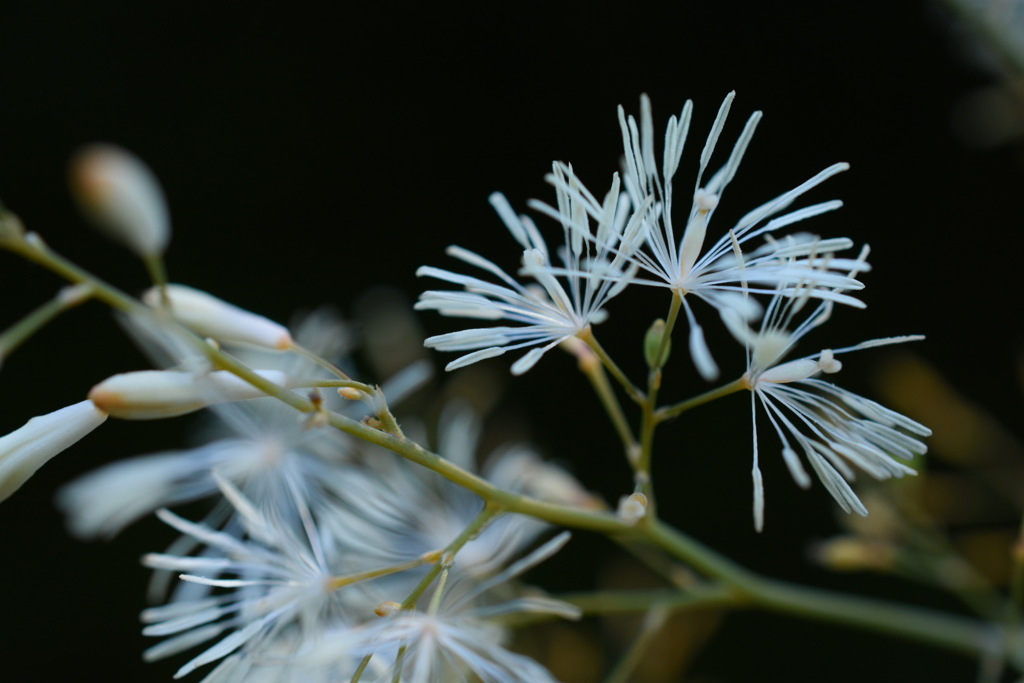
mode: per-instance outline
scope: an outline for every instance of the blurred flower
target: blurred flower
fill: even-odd
[[[162,254],[170,238],[170,220],[162,189],[155,176],[141,160],[126,150],[110,144],[96,144],[85,148],[76,154],[71,163],[71,186],[75,197],[86,216],[111,237],[129,248],[142,258],[154,257]]]
[[[493,620],[504,615],[520,612],[551,614],[570,619],[580,618],[580,609],[561,601],[538,597],[524,597],[493,605],[485,601],[487,593],[511,581],[520,574],[558,551],[569,539],[569,532],[564,532],[485,582],[469,582],[449,587],[443,580],[436,589],[427,610],[400,610],[362,629],[358,651],[396,662],[394,670],[378,680],[401,680],[413,683],[431,683],[437,681],[481,680],[490,683],[543,683],[555,680],[545,668],[530,658],[506,650],[501,643],[503,631]]]
[[[303,416],[274,398],[268,398],[246,382],[224,371],[207,374],[173,371],[142,371],[113,377],[93,389],[101,404],[109,406],[117,416],[133,419],[156,418],[212,406],[216,414],[202,444],[193,448],[155,453],[115,462],[88,474],[62,489],[58,498],[72,532],[83,537],[109,537],[156,508],[171,506],[219,494],[214,474],[224,478],[268,507],[286,501],[291,486],[303,491],[309,504],[317,506],[323,481],[336,476],[336,464],[348,456],[350,439],[339,430],[308,427]],[[261,376],[286,386],[290,377],[313,379],[328,373],[303,356],[252,347],[240,352],[241,359],[274,369],[258,371]],[[346,326],[330,315],[312,315],[295,328],[305,347],[337,360],[348,350]],[[330,391],[324,401],[343,408],[345,404]],[[226,400],[250,399],[243,403],[223,405]]]
[[[427,469],[409,467],[407,461],[392,454],[375,449],[357,464],[346,468],[327,484],[336,489],[332,497],[337,502],[323,519],[323,525],[335,528],[335,534],[376,564],[402,562],[448,544],[483,511],[482,498]],[[447,405],[439,420],[437,453],[469,472],[479,471],[484,479],[505,490],[563,504],[593,505],[592,498],[568,472],[543,460],[525,444],[510,444],[493,451],[479,468],[477,455],[482,424],[478,416],[462,404]],[[526,550],[549,525],[526,515],[508,514],[499,516],[462,548],[453,572],[478,577],[487,576]]]
[[[292,501],[302,525],[292,526],[273,510],[263,513],[227,481],[218,480],[221,490],[235,508],[241,527],[237,535],[187,521],[164,509],[157,513],[163,521],[208,549],[198,555],[148,554],[142,562],[151,568],[184,572],[180,578],[198,589],[180,594],[166,605],[143,611],[144,635],[169,638],[143,653],[149,662],[192,648],[227,634],[181,667],[174,676],[179,679],[198,668],[241,650],[241,655],[259,660],[264,653],[288,656],[277,648],[281,643],[316,639],[327,614],[338,609],[338,594],[332,583],[330,546],[321,535],[299,496]],[[296,641],[288,640],[297,630],[302,634]]]
[[[321,482],[336,475],[331,462],[345,458],[348,438],[334,429],[305,429],[294,410],[272,399],[260,399],[250,404],[219,411],[231,433],[194,448],[159,452],[115,462],[87,474],[62,489],[57,502],[66,514],[69,530],[81,537],[112,537],[128,525],[161,507],[176,505],[219,494],[215,476],[228,480],[259,500],[261,506],[270,507],[280,504],[290,487],[301,489],[312,505],[320,499]]]

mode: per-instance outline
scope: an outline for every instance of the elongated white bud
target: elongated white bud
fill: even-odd
[[[107,144],[96,144],[77,152],[71,163],[70,178],[72,191],[81,209],[96,226],[143,258],[158,256],[164,252],[170,237],[170,220],[163,192],[155,176],[143,162],[131,153],[119,147]]]
[[[259,398],[267,394],[226,370],[203,375],[181,371],[145,370],[114,375],[93,387],[89,393],[90,400],[107,413],[120,419],[141,420],[168,418],[196,411],[213,404]],[[271,370],[256,371],[262,377],[277,384],[287,386],[289,380],[283,372]]]
[[[75,443],[104,422],[107,416],[88,399],[45,415],[32,418],[22,427],[0,438],[0,502],[12,494],[42,466],[52,458]]]
[[[275,349],[286,349],[294,343],[287,328],[262,316],[252,313],[195,288],[178,284],[167,285],[166,291],[170,306],[170,311],[175,320],[197,333],[225,343],[240,342]],[[143,294],[142,300],[153,308],[160,308],[162,304],[161,293],[158,287],[154,287]]]

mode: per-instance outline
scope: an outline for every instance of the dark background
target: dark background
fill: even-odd
[[[0,199],[59,250],[132,292],[147,285],[141,265],[83,225],[65,189],[66,158],[83,142],[119,142],[145,159],[162,179],[171,205],[175,234],[167,257],[171,276],[284,322],[296,310],[330,302],[349,315],[358,294],[375,284],[395,285],[412,299],[426,284],[413,276],[418,265],[454,266],[442,249],[457,242],[514,270],[518,251],[485,201],[498,188],[521,210],[529,197],[550,198],[543,176],[553,159],[570,161],[595,193],[603,194],[621,151],[615,106],[636,112],[639,93],[651,94],[658,128],[691,97],[697,109],[680,182],[690,183],[693,158],[724,94],[739,91],[723,141],[730,146],[751,111],[766,115],[721,210],[720,226],[837,161],[849,161],[853,169],[814,191],[806,202],[842,197],[845,208],[806,227],[872,244],[874,272],[866,276],[868,311],[837,314],[826,347],[908,332],[930,336],[915,350],[939,367],[955,385],[1009,422],[1019,414],[1016,363],[1024,315],[1018,298],[1020,155],[1017,146],[976,147],[956,133],[957,112],[971,93],[1000,79],[991,61],[936,2],[626,3],[479,4],[471,9],[381,2],[374,9],[234,3],[6,2],[0,8]],[[143,665],[137,613],[144,605],[140,553],[162,548],[170,535],[154,522],[142,523],[111,544],[70,541],[51,502],[58,485],[106,460],[181,443],[181,423],[110,424],[55,461],[0,508],[4,680],[166,680],[178,664]],[[945,605],[929,592],[857,576],[834,577],[809,565],[804,547],[835,531],[834,508],[822,491],[799,492],[767,444],[768,526],[760,537],[750,527],[748,406],[740,398],[664,431],[656,474],[663,512],[698,537],[760,571],[826,585]],[[905,680],[910,666],[916,679],[971,680],[973,662],[913,645],[771,616],[735,615],[696,663],[693,676],[706,681],[743,681],[773,670],[789,680]],[[91,385],[109,374],[146,365],[98,305],[68,314],[2,367],[0,429],[14,429],[30,417],[80,400]],[[505,409],[533,423],[528,435],[611,501],[628,491],[628,473],[606,446],[614,437],[568,358],[552,354],[527,376],[509,383]],[[59,284],[47,274],[7,256],[0,267],[2,321],[11,321],[53,294]],[[611,305],[612,318],[597,331],[618,356],[638,357],[639,335],[667,301]],[[556,590],[592,585],[592,559],[607,547],[578,533],[577,554],[557,559],[545,579]],[[848,360],[843,385],[867,392],[871,356]],[[428,334],[457,329],[458,323],[427,315],[420,318]],[[505,379],[509,359],[498,359],[494,376]]]

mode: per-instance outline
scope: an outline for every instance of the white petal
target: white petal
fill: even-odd
[[[90,401],[86,400],[45,415],[32,418],[22,427],[0,438],[0,501],[4,500],[24,484],[38,469],[55,456],[78,441],[105,421],[107,414]]]
[[[292,338],[287,328],[264,317],[245,310],[200,290],[180,284],[171,284],[166,286],[166,295],[169,299],[171,316],[183,325],[203,336],[227,343],[246,343],[273,349],[286,349],[293,344]],[[162,292],[155,286],[142,295],[143,301],[157,310],[162,307]]]
[[[159,419],[186,414],[216,403],[238,401],[262,397],[267,395],[244,380],[227,371],[218,371],[207,375],[168,370],[134,371],[115,375],[94,386],[88,396],[100,408],[109,414],[120,419],[139,420]],[[256,372],[263,378],[283,386],[288,386],[288,378],[280,371],[262,370]]]

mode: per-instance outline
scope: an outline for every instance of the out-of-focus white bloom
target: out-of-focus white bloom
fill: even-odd
[[[165,510],[157,512],[163,521],[209,549],[200,555],[186,556],[153,553],[142,558],[146,566],[183,573],[180,578],[199,588],[198,594],[187,595],[162,606],[143,611],[144,635],[169,638],[143,653],[150,662],[221,638],[178,670],[176,679],[238,651],[258,659],[261,652],[283,657],[293,654],[278,651],[282,642],[301,643],[304,638],[316,639],[325,617],[337,608],[328,553],[332,545],[324,539],[299,500],[295,501],[301,525],[293,527],[274,510],[266,515],[229,483],[220,480],[221,490],[233,505],[246,539],[187,521]],[[289,639],[298,632],[300,638]]]
[[[121,419],[138,420],[160,419],[177,416],[196,411],[213,404],[258,398],[267,395],[247,382],[226,370],[207,374],[169,370],[145,370],[118,374],[108,378],[91,389],[88,396],[98,407],[110,415]],[[283,386],[291,386],[288,377],[279,371],[261,370],[255,372],[265,379]]]
[[[171,506],[215,495],[219,492],[214,475],[231,482],[266,506],[280,506],[296,491],[303,493],[306,505],[315,509],[321,505],[323,496],[317,495],[323,481],[334,477],[348,440],[344,434],[332,429],[306,429],[293,410],[271,399],[262,400],[220,412],[231,428],[232,434],[192,449],[155,453],[112,463],[82,477],[61,490],[57,501],[66,514],[69,530],[81,537],[113,537],[129,524],[160,507]]]
[[[78,441],[105,421],[107,415],[90,401],[86,400],[45,415],[32,418],[22,427],[0,438],[0,501],[5,500],[24,484],[38,469],[55,456]]]
[[[344,537],[320,526],[297,490],[291,500],[291,511],[248,497],[220,477],[217,484],[234,509],[236,524],[222,531],[187,521],[165,510],[158,511],[160,518],[192,540],[188,547],[200,546],[193,554],[153,553],[142,561],[157,570],[181,572],[182,586],[167,605],[143,611],[144,635],[168,638],[145,652],[146,660],[156,660],[215,641],[176,672],[180,678],[203,666],[222,660],[208,681],[289,680],[347,680],[365,655],[374,654],[366,680],[377,679],[395,660],[399,647],[406,647],[402,670],[417,681],[458,680],[447,674],[472,671],[489,681],[550,681],[539,664],[501,648],[502,629],[489,619],[513,612],[540,612],[571,618],[579,617],[579,609],[562,602],[540,597],[521,597],[498,604],[485,602],[489,593],[560,549],[568,539],[567,532],[483,582],[463,572],[440,584],[426,614],[399,613],[382,619],[373,614],[378,592],[387,590],[400,599],[409,594],[423,573],[400,571],[382,584],[361,572],[348,572],[357,549],[348,545]],[[443,664],[432,658],[435,653],[447,655]],[[463,560],[460,552],[455,559],[456,566]]]
[[[84,476],[63,489],[57,500],[65,512],[70,531],[82,537],[111,537],[134,521],[160,507],[168,507],[219,494],[213,473],[240,488],[244,494],[268,507],[285,506],[295,492],[303,494],[305,505],[318,515],[321,508],[331,504],[324,499],[325,481],[340,478],[341,465],[351,454],[351,438],[338,430],[312,427],[304,416],[273,398],[258,398],[239,403],[211,405],[214,413],[199,447],[151,454],[115,462]],[[349,350],[345,326],[331,315],[317,314],[296,325],[297,337],[303,347],[344,365],[343,354]],[[247,346],[238,355],[252,366],[274,368],[263,373],[265,377],[317,379],[331,375],[304,356]],[[344,410],[345,404],[328,392],[323,398],[326,407]],[[385,383],[384,390],[394,399],[390,383]]]
[[[564,532],[490,579],[479,583],[471,582],[468,589],[462,585],[434,588],[446,591],[441,595],[435,594],[428,609],[421,611],[399,611],[363,628],[360,639],[365,643],[355,651],[399,663],[400,669],[391,671],[379,680],[390,680],[397,675],[411,683],[472,680],[468,676],[490,683],[543,683],[555,680],[545,668],[532,659],[506,650],[501,643],[503,632],[490,619],[515,612],[547,613],[570,619],[580,618],[580,609],[566,603],[548,598],[526,597],[499,604],[486,604],[482,599],[490,591],[513,580],[518,575],[557,552],[568,540],[569,534]]]
[[[287,328],[264,317],[243,309],[195,288],[178,284],[168,284],[165,290],[172,317],[186,327],[203,336],[212,338],[223,343],[245,343],[275,349],[286,349],[293,345],[292,337]],[[153,287],[143,294],[142,299],[151,307],[162,308],[162,295],[160,287]]]
[[[650,274],[654,279],[634,278],[633,282],[667,287],[681,295],[690,330],[690,351],[698,370],[708,380],[719,374],[686,295],[697,296],[721,312],[737,309],[748,321],[760,313],[760,307],[746,293],[795,294],[799,288],[812,296],[861,307],[862,303],[843,292],[862,288],[860,283],[845,272],[869,268],[862,260],[837,259],[830,255],[853,246],[848,238],[822,240],[804,233],[780,239],[771,238],[778,229],[841,207],[841,201],[828,201],[781,214],[800,196],[832,176],[849,168],[844,162],[833,165],[803,183],[746,214],[710,246],[706,246],[708,226],[727,186],[733,179],[762,114],[752,114],[724,166],[708,180],[704,176],[723,129],[735,93],[730,93],[724,100],[702,150],[693,193],[685,196],[689,209],[681,236],[677,233],[673,215],[673,182],[680,165],[691,117],[693,103],[688,101],[678,117],[670,118],[665,135],[660,175],[655,157],[655,136],[649,99],[642,96],[640,122],[618,110],[625,151],[624,185],[635,206],[653,201],[652,209],[641,211],[647,226],[636,234],[645,236],[648,250],[637,250],[634,245],[628,246],[628,260]],[[762,245],[746,249],[756,237],[768,239]],[[629,245],[629,238],[616,239]]]
[[[544,239],[530,218],[516,214],[501,193],[491,194],[490,201],[511,234],[524,249],[520,273],[533,279],[535,284],[523,285],[492,262],[461,247],[449,247],[447,253],[496,277],[497,283],[432,267],[421,267],[416,274],[436,278],[464,287],[464,291],[424,291],[415,307],[420,310],[436,310],[443,315],[495,321],[504,320],[517,324],[473,329],[429,337],[424,344],[445,351],[473,351],[446,365],[451,370],[519,348],[534,347],[512,365],[513,375],[527,372],[543,354],[561,342],[606,319],[605,304],[622,290],[629,276],[628,249],[613,251],[606,247],[610,235],[634,234],[640,227],[639,215],[630,220],[629,205],[624,195],[620,196],[618,176],[603,201],[599,201],[578,184],[574,176],[564,179],[565,167],[555,164],[555,175],[565,181],[555,186],[566,247],[559,254],[564,266],[555,268]],[[596,224],[596,237],[592,237],[591,220]]]
[[[170,238],[170,220],[163,192],[157,179],[147,166],[133,154],[117,146],[106,144],[96,144],[83,149],[72,159],[70,176],[73,193],[84,213],[100,228],[143,258],[157,256],[163,253]]]
[[[866,516],[868,512],[848,483],[855,478],[854,466],[879,480],[917,473],[895,458],[907,461],[926,452],[927,446],[919,439],[932,434],[928,428],[879,404],[820,379],[819,375],[837,373],[843,365],[835,356],[851,351],[922,339],[920,335],[878,339],[839,349],[827,349],[813,355],[789,361],[782,361],[802,337],[830,318],[833,301],[820,301],[802,322],[797,317],[814,294],[807,289],[802,296],[779,294],[770,301],[759,331],[753,332],[734,317],[729,327],[747,349],[747,370],[743,378],[751,393],[754,430],[753,464],[755,527],[761,531],[764,521],[764,495],[758,455],[757,414],[759,404],[783,443],[782,455],[793,479],[804,489],[812,482],[801,462],[797,450],[801,451],[817,476],[844,510]]]
[[[450,543],[483,510],[483,502],[478,496],[424,468],[410,468],[405,460],[386,452],[374,450],[361,466],[347,468],[329,485],[337,488],[335,508],[323,517],[322,523],[375,565],[404,562]],[[477,577],[490,575],[526,549],[547,528],[547,524],[528,516],[507,513],[495,519],[460,551],[454,573]],[[558,495],[565,495],[577,502],[588,498],[580,484],[573,486],[571,474],[543,460],[525,445],[517,444],[498,449],[485,460],[481,473],[486,480],[508,491],[539,496],[546,493],[544,478],[554,475],[559,481],[553,491]],[[438,453],[467,471],[477,471],[477,449],[482,426],[479,418],[463,405],[450,405],[443,411],[439,423]]]

